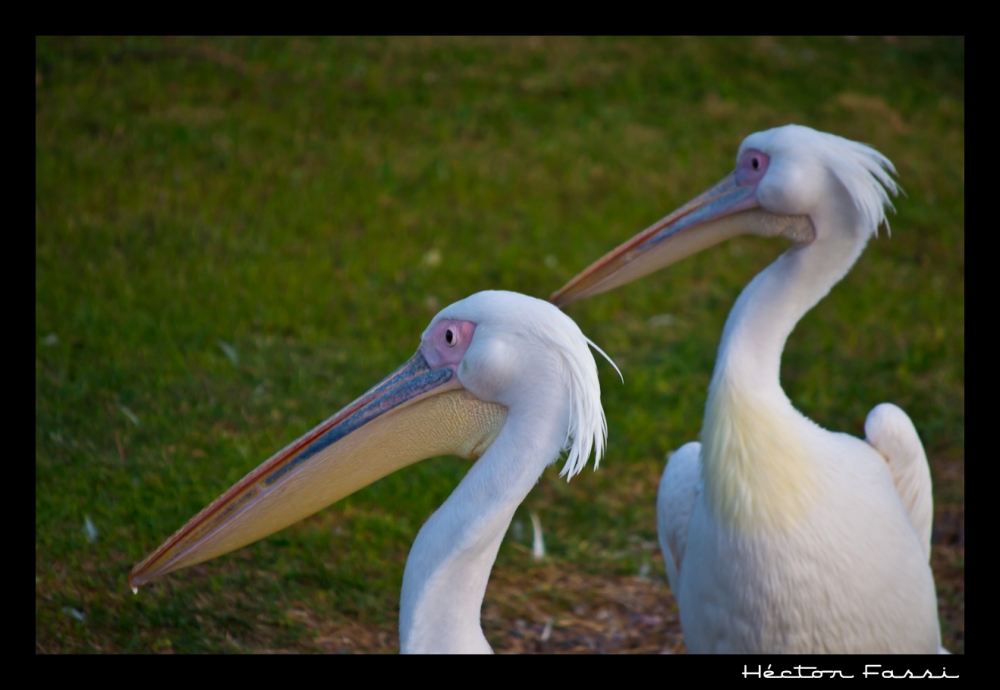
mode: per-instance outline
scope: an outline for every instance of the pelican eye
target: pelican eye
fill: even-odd
[[[757,156],[753,157],[751,163],[752,167],[754,170],[758,170],[760,166],[759,158],[758,160]]]
[[[454,346],[457,339],[452,329],[448,329],[445,334],[445,338],[446,342],[449,346]]]

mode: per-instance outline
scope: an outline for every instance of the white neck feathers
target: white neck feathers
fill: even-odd
[[[795,409],[780,386],[780,361],[785,342],[799,320],[843,277],[860,254],[870,234],[841,229],[823,233],[819,223],[832,219],[812,218],[819,232],[811,245],[789,249],[761,273],[742,291],[727,320],[708,396],[701,438],[706,502],[720,520],[734,528],[751,531],[784,531],[796,522],[809,507],[818,491],[819,467],[811,447],[818,426]]]
[[[400,606],[400,650],[405,653],[491,653],[481,628],[480,612],[490,573],[503,538],[517,507],[535,484],[546,466],[557,458],[566,441],[567,416],[566,407],[553,410],[510,410],[505,426],[488,450],[473,466],[450,497],[419,531],[406,564]]]

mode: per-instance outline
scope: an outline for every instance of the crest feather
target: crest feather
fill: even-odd
[[[863,215],[866,224],[877,237],[879,227],[884,221],[888,232],[889,228],[886,210],[896,211],[889,195],[896,196],[903,191],[893,177],[899,175],[889,158],[870,146],[834,135],[826,134],[832,140],[829,161],[829,168],[847,190],[859,211]]]

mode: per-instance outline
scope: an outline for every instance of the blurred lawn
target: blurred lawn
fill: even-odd
[[[37,39],[36,43],[36,652],[316,650],[316,620],[370,631],[377,642],[339,641],[340,649],[397,649],[397,607],[404,562],[416,532],[468,468],[455,457],[430,460],[398,473],[257,545],[170,577],[133,597],[126,584],[129,568],[220,492],[280,447],[347,403],[414,352],[427,321],[443,306],[482,289],[503,288],[545,297],[594,259],[728,173],[745,134],[794,121],[872,144],[896,164],[906,194],[891,220],[893,236],[874,239],[852,272],[795,330],[784,356],[783,384],[797,407],[828,429],[862,435],[866,411],[883,400],[898,403],[913,417],[932,462],[937,510],[934,552],[946,645],[964,651],[964,41],[948,39]],[[551,568],[593,578],[664,574],[655,535],[654,496],[665,452],[696,438],[722,323],[741,287],[785,248],[779,241],[738,239],[623,289],[569,307],[568,314],[622,367],[625,385],[608,365],[599,363],[611,439],[605,461],[566,485],[551,467],[519,511],[496,566],[507,582],[522,576],[524,602],[559,612],[576,605],[556,589],[534,587],[528,509],[541,515]],[[503,649],[507,622],[497,619],[486,632]]]

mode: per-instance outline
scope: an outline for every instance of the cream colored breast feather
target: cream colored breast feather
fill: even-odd
[[[811,452],[808,436],[811,428],[820,428],[795,410],[788,402],[772,401],[744,390],[730,378],[722,377],[709,392],[701,438],[706,501],[723,523],[747,533],[786,531],[800,520],[817,496],[819,468]]]

